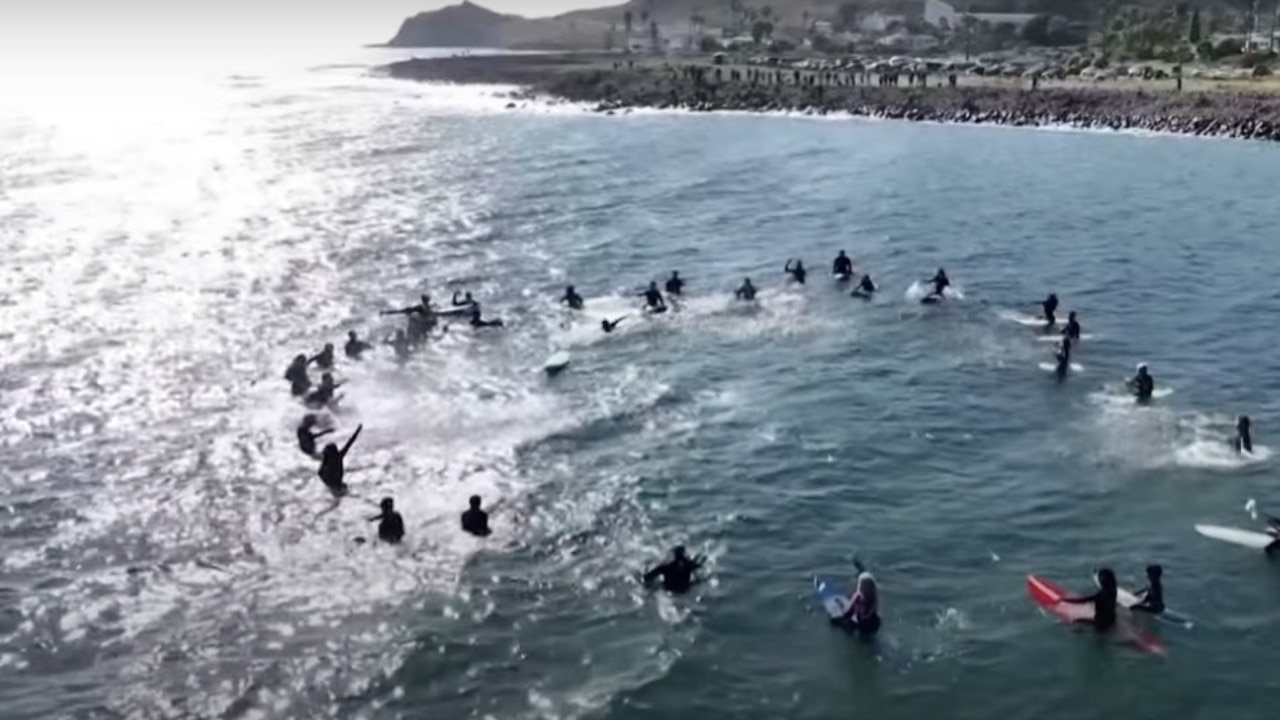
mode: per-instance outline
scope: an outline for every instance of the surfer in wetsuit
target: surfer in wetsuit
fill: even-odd
[[[1098,632],[1105,632],[1111,630],[1116,625],[1116,612],[1118,589],[1116,578],[1112,570],[1103,567],[1097,574],[1099,589],[1096,593],[1085,597],[1071,598],[1063,598],[1061,602],[1073,604],[1092,604],[1094,608],[1094,617],[1090,620],[1080,620],[1079,622],[1090,623]]]
[[[314,363],[320,368],[326,370],[332,369],[334,365],[334,356],[335,350],[333,344],[328,343],[323,346],[322,351],[315,356],[309,359],[309,363]]]
[[[1081,327],[1077,319],[1077,312],[1071,311],[1068,316],[1068,320],[1061,334],[1066,338],[1076,342],[1080,340],[1081,331]]]
[[[1147,365],[1143,363],[1137,366],[1136,375],[1126,383],[1134,395],[1138,402],[1149,402],[1152,398],[1154,390],[1154,378],[1149,374]]]
[[[322,379],[318,388],[307,396],[305,400],[305,404],[310,407],[319,408],[329,404],[334,398],[334,391],[344,383],[335,383],[331,374],[326,372],[322,375]]]
[[[569,285],[566,289],[565,295],[561,298],[560,302],[575,310],[582,310],[584,307],[584,299],[578,294],[577,294],[573,285]]]
[[[603,332],[607,334],[612,333],[617,328],[621,321],[625,319],[628,316],[623,316],[611,321],[602,318],[601,324]]]
[[[487,537],[492,533],[488,523],[488,514],[481,509],[482,498],[478,495],[472,495],[469,500],[469,509],[461,515],[461,526],[464,531],[478,537]]]
[[[1043,317],[1046,322],[1046,327],[1051,329],[1056,323],[1056,311],[1059,305],[1059,300],[1055,293],[1050,293],[1046,299],[1040,302],[1042,309]]]
[[[841,250],[833,262],[833,275],[845,280],[851,278],[854,273],[853,261],[846,255],[845,251]]]
[[[412,344],[404,330],[397,330],[394,336],[385,341],[385,344],[390,345],[393,349],[397,359],[402,361],[408,359],[411,353],[412,348]]]
[[[344,347],[344,352],[349,359],[360,360],[362,353],[371,349],[371,345],[359,339],[356,331],[353,330],[348,332],[348,339]]]
[[[456,290],[452,297],[452,305],[455,307],[461,307],[477,305],[470,292],[466,292],[463,298],[459,299],[459,294]]]
[[[1146,612],[1154,614],[1160,614],[1164,612],[1165,606],[1163,598],[1162,577],[1162,567],[1158,565],[1150,565],[1145,569],[1148,582],[1147,587],[1135,594],[1140,598],[1139,602],[1130,607],[1130,610]]]
[[[483,320],[481,317],[481,311],[478,305],[473,307],[469,323],[474,328],[480,328],[503,327],[504,323],[501,319]]]
[[[695,575],[705,562],[705,558],[701,557],[689,558],[683,546],[676,546],[672,552],[672,559],[644,573],[643,580],[646,584],[652,583],[661,577],[663,588],[669,592],[679,594],[687,592],[698,581]]]
[[[649,313],[656,314],[666,312],[667,308],[666,304],[656,282],[651,282],[647,290],[639,294],[639,296],[645,298]]]
[[[855,296],[868,297],[874,293],[877,289],[876,285],[869,274],[864,274],[861,279],[858,286],[851,294]]]
[[[1247,416],[1239,416],[1237,423],[1237,435],[1234,439],[1233,443],[1235,448],[1238,453],[1253,453],[1253,448],[1251,434],[1251,419]]]
[[[671,277],[665,282],[665,290],[668,295],[680,297],[682,294],[682,290],[685,283],[678,275],[678,271],[673,271]]]
[[[876,581],[871,573],[865,571],[861,564],[855,562],[859,572],[855,591],[848,600],[846,613],[838,619],[864,637],[871,637],[877,632],[881,623],[878,613],[878,602]]]
[[[293,360],[288,367],[283,377],[291,383],[291,393],[295,396],[305,395],[309,391],[311,383],[307,370],[308,363],[308,357],[304,354],[298,354]]]
[[[378,533],[379,539],[390,544],[399,544],[406,533],[401,515],[394,508],[394,500],[388,497],[382,499],[380,503],[381,514],[368,518],[369,522],[379,521]]]
[[[802,261],[798,259],[794,260],[794,266],[792,260],[789,258],[784,267],[784,272],[790,274],[795,281],[800,284],[804,284],[807,273],[803,265]]]
[[[942,299],[944,295],[944,291],[952,285],[944,269],[940,267],[935,275],[929,282],[933,284],[934,290],[931,295],[938,300]]]
[[[1072,346],[1072,342],[1068,337],[1063,337],[1056,355],[1055,372],[1060,382],[1065,379],[1070,369],[1070,357]]]
[[[319,438],[334,432],[332,428],[312,433],[312,428],[317,424],[318,420],[317,416],[313,414],[306,414],[302,420],[296,431],[299,449],[306,454],[313,457],[317,456],[315,441]]]
[[[345,472],[344,459],[347,454],[362,431],[363,425],[361,424],[340,450],[335,443],[330,443],[325,446],[321,458],[321,465],[318,471],[319,478],[336,498],[346,494],[348,490],[344,480]]]
[[[749,278],[745,278],[743,283],[735,292],[735,297],[740,300],[749,301],[755,300],[757,290],[751,282]]]

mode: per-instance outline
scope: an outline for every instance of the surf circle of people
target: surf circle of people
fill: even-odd
[[[1101,568],[1094,574],[1095,592],[1071,595],[1039,575],[1026,578],[1030,596],[1044,609],[1066,621],[1087,626],[1150,652],[1163,652],[1162,644],[1132,622],[1140,614],[1191,626],[1188,618],[1166,607],[1161,564],[1149,564],[1145,571],[1145,587],[1133,593],[1123,589],[1113,569]],[[347,481],[346,460],[365,428],[359,423],[342,444],[330,442],[317,452],[318,441],[339,431],[325,412],[339,404],[344,396],[336,392],[346,383],[335,379],[335,345],[326,343],[316,355],[296,354],[283,374],[292,394],[307,408],[296,429],[298,450],[319,462],[317,475],[336,503],[353,494]],[[436,307],[427,293],[407,307],[380,311],[382,316],[405,316],[405,325],[377,344],[364,341],[355,330],[349,330],[343,353],[349,361],[360,362],[379,345],[390,348],[395,361],[403,363],[427,343],[444,337],[451,327],[446,320],[460,320],[476,332],[507,328],[503,320],[485,316],[471,292],[454,292],[447,309]],[[852,588],[845,594],[820,576],[813,579],[819,603],[826,610],[832,623],[863,639],[874,639],[882,625],[877,581],[859,559],[855,559]],[[1040,314],[1020,321],[1057,337],[1052,361],[1040,364],[1061,382],[1081,368],[1072,361],[1086,337],[1077,310],[1071,310],[1060,328],[1058,318],[1060,298],[1052,291],[1038,305]],[[677,545],[667,559],[638,574],[641,584],[675,594],[688,593],[705,578],[708,561],[706,555],[690,555],[683,545]],[[1263,533],[1198,524],[1195,529],[1205,536],[1265,550],[1268,556],[1280,551],[1280,520],[1268,516]],[[673,270],[661,288],[654,280],[635,295],[642,300],[635,312],[651,316],[667,314],[685,294],[686,280]],[[879,289],[869,272],[860,271],[846,251],[840,250],[832,263],[832,276],[838,285],[854,284],[851,296],[871,300]],[[392,497],[383,497],[368,522],[377,522],[377,541],[395,546],[404,540],[409,530]],[[1146,363],[1137,363],[1133,376],[1125,379],[1122,386],[1136,405],[1148,405],[1159,396],[1154,377]],[[478,539],[493,536],[490,519],[480,495],[472,495],[460,518],[460,530]],[[922,305],[935,306],[960,299],[945,269],[941,267],[922,285],[929,290],[917,298]],[[1251,419],[1241,414],[1229,444],[1232,451],[1245,456],[1254,454]],[[588,303],[572,284],[557,301],[570,313],[582,313]],[[788,282],[804,286],[808,273],[801,259],[788,259],[782,267]],[[758,289],[748,277],[733,292],[735,301],[753,305],[760,302]],[[566,353],[560,352],[545,367],[552,378],[571,364]],[[630,314],[599,320],[602,333],[613,334]],[[310,371],[313,365],[321,372],[320,382],[313,386]]]

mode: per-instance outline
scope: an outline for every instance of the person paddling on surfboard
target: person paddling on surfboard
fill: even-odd
[[[878,598],[876,582],[873,575],[865,570],[862,565],[855,560],[855,564],[859,572],[855,591],[848,600],[846,613],[839,619],[864,637],[873,636],[878,630],[881,623],[878,613]]]
[[[698,581],[695,575],[705,562],[705,558],[699,556],[691,559],[687,556],[684,546],[676,546],[672,552],[672,559],[650,570],[643,575],[643,581],[648,585],[661,577],[663,588],[669,592],[679,594],[687,592]]]
[[[656,282],[651,282],[647,290],[638,295],[645,299],[649,313],[654,314],[662,313],[667,311],[667,306]]]
[[[585,304],[583,298],[577,293],[573,285],[569,285],[566,289],[565,295],[561,298],[560,302],[575,310],[582,310]]]
[[[749,278],[745,278],[743,283],[735,292],[735,297],[740,300],[748,301],[752,301],[755,299],[757,290]]]
[[[1239,416],[1237,423],[1237,435],[1234,439],[1233,443],[1238,453],[1252,453],[1253,449],[1251,435],[1251,419],[1247,416]]]
[[[1153,614],[1161,614],[1166,610],[1163,598],[1162,577],[1162,567],[1158,565],[1150,565],[1145,569],[1148,582],[1147,587],[1135,594],[1141,600],[1136,604],[1130,606],[1129,610],[1147,612]]]
[[[1136,375],[1128,381],[1127,385],[1139,402],[1149,402],[1152,398],[1154,391],[1154,378],[1148,373],[1148,367],[1145,363],[1137,364]]]
[[[390,497],[381,499],[380,506],[381,514],[368,518],[369,522],[379,521],[378,533],[379,539],[390,544],[399,544],[406,533],[401,515],[394,509],[394,500]]]
[[[677,271],[673,271],[671,277],[665,282],[665,289],[668,295],[677,296],[681,296],[683,287],[685,283],[679,276]]]
[[[1081,333],[1081,327],[1077,319],[1077,312],[1071,311],[1068,316],[1068,320],[1062,332],[1063,336],[1073,341],[1079,341]]]
[[[336,498],[346,494],[348,489],[344,479],[345,475],[345,468],[344,463],[345,457],[362,431],[363,425],[361,424],[340,450],[335,443],[328,443],[324,449],[318,474],[324,484]]]
[[[1055,293],[1050,293],[1047,298],[1039,303],[1042,308],[1042,315],[1046,322],[1046,327],[1051,329],[1056,323],[1056,311],[1059,305],[1059,300]]]
[[[864,274],[861,278],[858,287],[853,290],[852,295],[857,296],[868,297],[876,291],[877,287],[872,278],[869,274]]]
[[[1107,632],[1114,628],[1116,621],[1116,612],[1118,589],[1116,578],[1113,571],[1108,568],[1101,568],[1097,574],[1099,588],[1098,592],[1085,597],[1071,598],[1063,598],[1061,602],[1073,604],[1092,604],[1094,608],[1094,616],[1092,620],[1080,620],[1079,622],[1089,623],[1099,632]]]
[[[845,251],[841,250],[833,262],[833,274],[843,280],[847,280],[853,276],[854,270],[852,260],[846,255]]]
[[[795,281],[800,284],[804,284],[807,273],[803,265],[802,261],[798,259],[794,260],[788,259],[784,267],[784,272],[790,274]]]
[[[627,316],[623,316],[611,321],[606,319],[602,319],[601,324],[603,332],[607,334],[612,333]]]

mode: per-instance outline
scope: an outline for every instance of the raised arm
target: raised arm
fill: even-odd
[[[349,439],[340,452],[342,456],[345,456],[349,451],[361,433],[364,425],[361,424]]]

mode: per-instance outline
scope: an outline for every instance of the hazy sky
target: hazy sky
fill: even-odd
[[[352,45],[385,41],[393,35],[402,19],[417,12],[454,3],[447,0],[0,0],[0,41],[49,50],[73,43],[100,48],[134,44],[156,47],[260,45],[265,42],[300,44],[314,47],[333,44]],[[498,11],[534,16],[554,14],[574,9],[620,4],[622,0],[480,0],[479,4]]]

